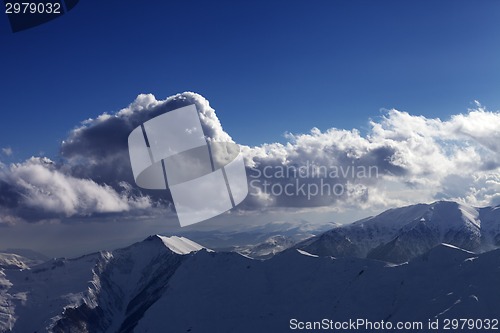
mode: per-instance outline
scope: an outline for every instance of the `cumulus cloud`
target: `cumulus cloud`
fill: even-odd
[[[15,222],[16,218],[31,221],[60,217],[83,216],[98,214],[120,213],[149,208],[153,205],[147,196],[138,196],[131,195],[127,184],[122,184],[122,191],[118,192],[109,186],[97,183],[89,179],[76,178],[60,172],[54,162],[47,158],[32,158],[22,163],[12,164],[8,167],[2,165],[0,176],[0,196],[4,214],[0,218],[7,223]]]
[[[199,112],[203,130],[208,139],[212,141],[225,141],[232,142],[231,138],[222,128],[221,124],[214,111],[210,106],[208,101],[198,94],[187,92],[158,101],[152,94],[140,94],[136,100],[127,107],[114,114],[103,114],[95,119],[88,119],[75,129],[71,131],[67,139],[62,142],[61,153],[64,163],[64,169],[76,177],[92,179],[100,183],[105,183],[115,188],[123,181],[133,184],[133,177],[128,154],[128,136],[132,130],[146,121],[159,115],[184,106],[195,104]]]
[[[476,107],[467,113],[455,115],[446,120],[427,118],[396,110],[387,110],[378,119],[370,121],[368,131],[364,135],[358,131],[333,128],[323,131],[316,128],[305,134],[286,134],[287,143],[267,143],[255,147],[241,146],[249,179],[250,196],[239,207],[240,211],[249,211],[286,208],[364,208],[377,209],[412,203],[446,199],[456,200],[476,205],[500,205],[500,157],[500,113],[489,111],[478,103]],[[169,191],[147,191],[135,186],[129,160],[127,142],[129,133],[147,120],[174,109],[192,104],[197,106],[205,135],[209,141],[233,142],[230,135],[224,131],[214,111],[207,100],[198,94],[187,92],[158,101],[152,94],[140,95],[127,107],[112,114],[103,114],[94,119],[88,119],[72,130],[61,145],[60,158],[55,162],[45,159],[31,159],[20,164],[2,165],[0,169],[0,206],[5,207],[3,220],[12,223],[17,218],[32,219],[36,216],[76,216],[112,213],[125,213],[157,207],[172,207]]]
[[[95,119],[87,119],[69,133],[68,137],[61,144],[60,159],[53,161],[45,158],[39,159],[33,158],[20,164],[2,165],[0,176],[0,206],[4,212],[0,217],[0,221],[7,223],[15,222],[17,217],[29,221],[61,216],[65,217],[111,213],[128,213],[137,210],[145,210],[152,207],[161,207],[172,208],[171,197],[168,191],[154,191],[142,190],[135,186],[128,154],[128,136],[133,129],[148,120],[171,110],[192,104],[197,106],[204,132],[210,141],[232,142],[231,137],[224,131],[214,111],[206,100],[198,94],[188,92],[170,97],[159,102],[152,94],[142,94],[127,107],[113,114],[104,113]]]
[[[282,166],[302,166],[310,164],[340,168],[368,168],[372,165],[378,171],[373,177],[339,177],[327,180],[343,186],[345,191],[339,194],[327,197],[320,195],[311,199],[302,195],[299,201],[296,197],[263,195],[258,196],[263,203],[299,206],[341,205],[347,206],[369,207],[378,206],[383,207],[444,199],[456,200],[475,205],[495,205],[499,203],[498,186],[500,127],[500,113],[491,112],[479,105],[476,109],[470,111],[466,114],[455,115],[448,120],[430,119],[395,110],[389,110],[377,121],[372,120],[367,134],[363,136],[356,130],[347,131],[333,128],[324,132],[314,129],[308,134],[290,135],[288,144],[269,144],[245,149],[247,164],[262,170],[270,165],[277,169]],[[314,177],[306,183],[319,183]],[[280,181],[290,182],[290,177]],[[313,186],[314,194],[317,187]]]

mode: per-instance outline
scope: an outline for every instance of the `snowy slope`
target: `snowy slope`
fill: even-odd
[[[4,269],[0,269],[0,332],[6,332],[10,330],[14,326],[15,322],[13,307],[11,300],[12,296],[8,292],[8,288],[12,287],[12,283],[7,279],[5,274]]]
[[[256,259],[266,259],[270,258],[276,254],[289,248],[293,246],[297,242],[292,238],[281,235],[277,235],[270,237],[263,242],[255,245],[240,246],[236,247],[233,251],[240,253],[248,257]]]
[[[306,322],[328,318],[340,321],[355,318],[364,318],[374,321],[425,321],[436,318],[500,318],[500,309],[497,305],[500,298],[500,250],[477,255],[450,245],[439,245],[406,264],[394,266],[368,259],[316,257],[304,251],[286,251],[264,261],[250,259],[235,253],[218,253],[201,250],[182,255],[178,254],[164,244],[175,245],[176,250],[192,243],[186,240],[153,236],[144,241],[118,251],[97,253],[71,260],[59,259],[38,266],[30,270],[11,270],[5,275],[0,274],[2,289],[0,307],[0,328],[4,333],[11,327],[13,332],[198,332],[206,333],[289,332],[289,320],[293,317]]]
[[[23,270],[4,270],[0,278],[1,293],[0,306],[0,315],[3,331],[14,324],[13,332],[43,332],[47,331],[60,332],[131,332],[137,321],[162,292],[168,280],[178,267],[184,254],[199,250],[201,246],[189,240],[175,237],[152,236],[143,241],[117,251],[96,253],[73,259],[57,259]]]
[[[500,205],[495,207],[487,207],[479,209],[480,218],[481,222],[481,226],[483,242],[485,250],[489,250],[500,247]]]
[[[90,291],[92,285],[93,269],[106,253],[96,253],[76,259],[55,259],[27,270],[15,270],[5,271],[7,279],[13,284],[9,291],[12,312],[15,318],[15,332],[43,332],[45,328],[51,325],[54,319],[62,313],[65,307],[77,306],[83,303],[92,303],[94,300]]]
[[[167,247],[174,252],[182,255],[201,250],[204,248],[200,245],[184,237],[170,236],[172,237],[159,236],[158,236],[162,241],[165,245]]]
[[[0,251],[2,253],[15,254],[23,257],[27,259],[31,260],[32,265],[37,264],[39,264],[47,261],[51,259],[45,255],[39,252],[30,249],[12,248],[8,248]]]
[[[500,251],[476,255],[448,245],[441,245],[405,265],[389,266],[381,262],[367,259],[314,257],[294,251],[286,252],[265,261],[250,260],[233,253],[211,253],[201,252],[187,260],[178,270],[170,281],[168,290],[150,309],[140,321],[136,332],[190,332],[217,333],[290,332],[288,325],[292,317],[306,322],[328,318],[341,321],[357,318],[364,318],[374,321],[420,321],[427,323],[427,319],[442,318],[500,318],[498,300],[500,296]],[[374,332],[361,329],[356,332]]]
[[[323,234],[305,241],[296,247],[311,253],[324,256],[345,257],[365,257],[399,263],[404,262],[421,254],[441,243],[448,243],[470,251],[481,251],[494,249],[500,246],[500,210],[491,208],[480,209],[452,202],[441,201],[430,204],[421,204],[389,210],[377,216],[361,220],[351,224],[335,228]]]
[[[175,232],[180,235],[216,250],[223,251],[238,251],[244,249],[249,249],[254,246],[265,243],[272,237],[277,236],[281,236],[287,238],[295,244],[306,239],[320,234],[337,226],[335,223],[319,224],[314,224],[302,221],[289,222],[283,221],[276,221],[262,225],[258,225],[237,223],[220,229],[210,230],[186,228]]]
[[[313,321],[327,318],[339,321],[361,318],[373,321],[420,321],[426,323],[428,319],[461,318],[500,318],[500,249],[478,254],[447,244],[437,244],[400,266],[366,258],[317,256],[313,252],[302,249],[286,250],[265,261],[252,259],[236,253],[212,252],[184,237],[165,237],[155,235],[128,247],[110,252],[100,252],[74,259],[56,259],[28,269],[0,269],[0,332],[94,332],[99,333],[124,332],[189,332],[211,333],[290,332],[288,320]],[[488,224],[488,230],[495,230],[497,210],[478,210],[439,203],[391,211],[379,217],[358,222],[354,240],[361,239],[364,231],[368,242],[375,244],[383,237],[376,232],[393,230],[397,235],[414,230],[433,231],[427,234],[468,244],[469,238],[460,234],[473,236]],[[401,216],[396,222],[387,217]],[[374,332],[359,328],[356,332]],[[417,229],[422,223],[427,228]],[[307,245],[318,241],[320,236]]]
[[[6,253],[0,253],[0,268],[9,269],[26,269],[30,267],[32,263],[32,260],[26,258],[16,254]]]

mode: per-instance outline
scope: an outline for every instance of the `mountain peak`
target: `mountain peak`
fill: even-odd
[[[205,248],[201,245],[185,237],[171,236],[170,237],[158,235],[154,235],[147,238],[147,240],[157,239],[161,240],[164,245],[173,252],[177,254],[183,255],[198,251]]]
[[[404,262],[416,257],[430,250],[441,243],[446,243],[469,251],[478,252],[500,246],[500,211],[492,208],[478,208],[454,201],[437,201],[430,204],[418,204],[388,210],[376,216],[338,227],[298,245],[299,248],[313,254],[338,257],[346,256],[353,257],[364,257],[396,263]]]

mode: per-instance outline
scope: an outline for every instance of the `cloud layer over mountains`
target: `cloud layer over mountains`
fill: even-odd
[[[250,194],[239,208],[241,212],[266,209],[295,208],[324,208],[341,209],[364,208],[379,209],[411,203],[450,199],[480,206],[500,204],[500,113],[488,111],[478,103],[466,114],[457,114],[446,120],[426,118],[391,109],[370,122],[366,134],[359,131],[331,128],[323,132],[316,128],[305,134],[286,134],[287,144],[270,143],[255,147],[242,146],[241,150],[247,166]],[[21,163],[0,164],[0,223],[12,224],[20,220],[30,221],[95,215],[156,214],[164,209],[172,210],[171,198],[168,191],[143,191],[134,184],[127,148],[127,139],[130,132],[145,121],[168,111],[194,103],[198,109],[204,132],[209,141],[232,141],[230,134],[226,133],[207,100],[198,94],[187,92],[158,101],[153,95],[139,95],[133,103],[114,114],[103,114],[95,119],[88,119],[72,130],[62,143],[59,158],[55,161],[42,157],[32,158]],[[332,113],[332,126],[336,118]]]

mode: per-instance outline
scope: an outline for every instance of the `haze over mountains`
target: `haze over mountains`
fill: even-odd
[[[333,229],[282,251],[288,245],[286,238],[273,235],[265,248],[261,243],[256,249],[271,250],[268,260],[258,260],[233,252],[214,252],[184,237],[153,236],[123,249],[95,253],[73,259],[54,259],[38,265],[19,255],[0,254],[0,332],[199,332],[203,333],[246,332],[290,332],[290,320],[316,321],[328,318],[337,321],[361,318],[372,321],[409,321],[427,323],[431,320],[450,318],[499,319],[500,315],[500,252],[498,248],[500,216],[498,207],[477,209],[451,202],[437,202],[429,205],[417,205],[390,210],[377,216]],[[409,261],[404,264],[390,264],[386,262]],[[358,332],[371,331],[361,327]],[[273,253],[272,244],[278,248]]]

